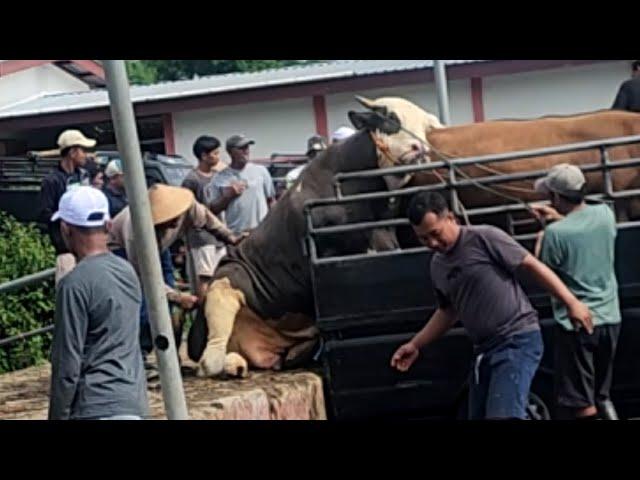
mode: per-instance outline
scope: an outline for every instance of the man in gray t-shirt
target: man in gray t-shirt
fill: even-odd
[[[142,296],[140,285],[133,267],[124,260],[109,252],[107,245],[107,223],[109,219],[109,204],[104,194],[95,188],[83,186],[64,194],[53,220],[61,220],[61,234],[70,251],[78,260],[78,265],[58,283],[56,294],[55,323],[51,356],[52,371],[49,416],[52,420],[77,419],[105,419],[116,418],[139,419],[148,414],[145,371],[139,341],[139,324],[138,319]]]
[[[414,196],[409,207],[409,218],[419,239],[435,252],[431,266],[432,282],[438,302],[438,308],[424,328],[394,353],[390,364],[401,371],[407,371],[418,356],[420,348],[439,338],[459,319],[468,332],[475,348],[474,373],[469,395],[469,414],[472,419],[499,418],[525,418],[530,386],[542,355],[543,346],[536,313],[514,275],[518,268],[526,270],[547,290],[566,305],[573,320],[591,332],[592,328],[591,316],[587,307],[577,300],[554,273],[502,231],[490,226],[462,227],[458,225],[444,198],[436,193],[426,192]]]
[[[269,207],[276,197],[272,179],[267,169],[263,166],[249,162],[249,145],[256,143],[242,135],[234,135],[227,140],[226,148],[231,158],[231,164],[214,177],[207,191],[207,204],[216,215],[224,211],[224,220],[228,227],[236,234],[249,231],[257,227],[267,214]]]

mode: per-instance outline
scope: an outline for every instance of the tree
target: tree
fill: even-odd
[[[165,81],[170,81],[190,79],[199,76],[255,71],[273,68],[280,68],[295,65],[301,65],[318,62],[314,60],[135,60],[126,62],[130,81],[134,84],[147,84]]]

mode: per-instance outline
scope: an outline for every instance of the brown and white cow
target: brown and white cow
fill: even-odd
[[[502,120],[436,129],[427,133],[431,160],[461,158],[526,150],[640,134],[640,113],[607,110],[570,116],[557,116],[528,120]],[[472,177],[482,177],[527,171],[546,170],[559,163],[569,163],[577,165],[596,164],[600,162],[599,150],[595,150],[545,156],[505,162],[463,167],[462,172]],[[459,197],[466,208],[501,204],[505,200],[487,191],[472,187],[459,190]],[[541,195],[534,193],[533,180],[492,185],[493,189],[528,202],[542,199]],[[640,167],[612,170],[612,180],[615,191],[640,187]],[[636,197],[616,202],[618,216],[620,220],[640,218],[640,201]],[[609,153],[611,161],[640,157],[640,144],[610,148]],[[591,193],[603,193],[603,175],[599,172],[586,173],[587,191]],[[409,185],[423,185],[439,181],[433,173],[420,173],[413,176]],[[446,178],[446,170],[439,173]]]

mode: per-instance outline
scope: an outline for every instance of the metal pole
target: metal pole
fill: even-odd
[[[124,60],[105,60],[104,65],[112,118],[119,152],[122,156],[126,191],[130,204],[132,225],[135,238],[135,249],[140,262],[141,277],[149,312],[149,318],[158,361],[159,372],[165,409],[168,419],[188,419],[188,415],[181,375],[165,292],[155,231],[152,221],[146,183],[133,110],[130,98],[128,82]]]
[[[439,118],[442,124],[446,125],[450,125],[450,116],[449,109],[448,92],[446,74],[444,62],[441,60],[434,60],[434,73],[438,102],[439,114]]]

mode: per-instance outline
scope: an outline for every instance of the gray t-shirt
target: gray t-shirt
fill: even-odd
[[[216,174],[216,172],[208,176],[204,174],[197,169],[194,169],[187,174],[181,186],[192,191],[197,201],[208,207],[205,191],[208,186]],[[223,242],[219,241],[213,234],[206,230],[193,227],[188,230],[186,236],[189,247],[194,248],[199,248],[207,245],[224,246]]]
[[[460,236],[455,246],[445,254],[435,253],[431,263],[431,277],[440,308],[452,307],[479,352],[483,352],[491,348],[502,340],[515,334],[539,329],[538,316],[515,277],[515,272],[529,252],[500,229],[490,226],[461,227]]]
[[[49,419],[88,419],[119,415],[145,416],[148,412],[146,380],[139,340],[139,316],[142,294],[136,273],[129,263],[110,252],[84,258],[57,286],[56,295],[55,322],[51,356],[52,372],[49,414]]]
[[[276,197],[272,179],[267,169],[263,166],[249,162],[241,171],[228,167],[216,175],[207,190],[207,205],[222,198],[222,189],[231,185],[235,181],[246,181],[247,189],[239,196],[233,199],[228,205],[224,213],[224,219],[227,225],[235,234],[254,229],[264,218],[268,212],[267,198]]]

